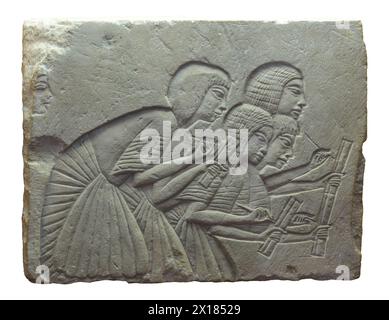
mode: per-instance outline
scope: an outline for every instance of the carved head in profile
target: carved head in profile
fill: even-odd
[[[254,165],[258,165],[263,159],[267,152],[268,146],[273,134],[271,115],[266,111],[249,104],[241,104],[233,107],[229,110],[225,117],[224,122],[225,129],[234,129],[238,130],[243,129],[248,129],[248,161]]]
[[[273,117],[273,136],[269,144],[268,148],[267,153],[264,158],[264,162],[268,165],[280,169],[286,165],[289,160],[293,157],[293,150],[295,142],[296,137],[299,133],[299,126],[297,121],[291,117],[284,115],[278,114]]]
[[[190,62],[180,67],[173,76],[168,89],[167,96],[168,102],[172,108],[172,110],[176,117],[179,126],[187,126],[199,120],[211,122],[222,115],[226,110],[225,102],[230,88],[230,78],[227,72],[218,67],[208,64],[200,62]]]
[[[267,111],[272,114],[281,114],[288,115],[297,120],[306,104],[304,89],[303,76],[301,71],[289,63],[283,62],[271,62],[262,65],[253,71],[248,78],[245,88],[245,100],[246,102],[259,107]]]
[[[35,92],[36,106],[34,111],[39,114],[44,113],[48,108],[51,102],[53,96],[52,95],[49,84],[48,74],[46,70],[42,68],[38,71],[34,85]]]

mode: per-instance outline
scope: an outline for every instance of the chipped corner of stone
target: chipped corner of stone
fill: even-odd
[[[358,30],[362,36],[363,32],[363,24],[362,20],[354,20],[352,21],[351,22],[352,26],[353,24],[354,29]]]
[[[72,32],[80,23],[74,22],[43,22],[25,21],[23,27],[23,59],[22,63],[23,85],[23,106],[25,126],[25,134],[28,133],[29,122],[34,108],[34,87],[37,76],[42,73],[46,74],[50,72],[51,66],[55,60],[56,56],[65,54],[67,50]]]
[[[23,97],[25,106],[30,107],[28,103],[27,99],[32,97],[34,80],[40,72],[50,72],[50,67],[56,56],[64,54],[67,50],[72,32],[79,24],[78,22],[43,22],[25,21],[23,27],[23,61],[22,65],[23,81],[23,87],[24,91]]]

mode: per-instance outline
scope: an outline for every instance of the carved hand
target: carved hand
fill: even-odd
[[[344,174],[342,173],[328,173],[330,174],[326,174],[326,175],[319,179],[320,183],[325,184],[329,183],[331,186],[335,187],[339,187],[342,177],[343,179]]]
[[[312,154],[309,166],[310,166],[311,169],[314,169],[323,164],[326,160],[330,158],[331,154],[330,150],[328,149],[321,148],[316,150],[312,153]]]
[[[272,239],[278,241],[276,242],[281,242],[283,235],[286,235],[287,233],[286,231],[278,227],[270,227],[270,228],[266,230],[263,234],[264,237],[271,237]]]
[[[331,226],[327,225],[319,225],[314,232],[315,237],[322,239],[327,239],[329,236],[329,230]]]
[[[308,234],[312,234],[312,232],[316,229],[317,225],[317,223],[314,218],[310,215],[306,213],[296,213],[293,218],[292,220],[292,224],[287,227],[286,230],[288,233],[300,235]]]
[[[316,221],[311,216],[305,213],[296,213],[293,217],[292,223],[293,221],[294,225],[299,225],[313,223]]]
[[[259,207],[254,210],[244,217],[246,218],[248,222],[253,223],[260,223],[266,221],[272,221],[273,223],[273,220],[268,209],[261,207]]]

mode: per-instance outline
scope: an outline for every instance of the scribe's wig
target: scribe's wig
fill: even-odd
[[[224,126],[229,129],[236,129],[238,130],[243,129],[247,129],[250,137],[254,132],[259,130],[265,126],[272,127],[272,118],[270,114],[266,111],[262,109],[252,105],[248,104],[240,104],[231,108],[225,116],[224,121]]]
[[[223,86],[228,92],[230,87],[230,77],[225,71],[218,67],[208,64],[200,62],[190,62],[179,68],[172,77],[167,93],[167,99],[177,120],[179,126],[183,126],[195,113],[200,106],[210,87],[214,85]]]
[[[262,65],[253,71],[248,78],[245,88],[245,100],[246,102],[259,107],[267,111],[271,114],[277,114],[279,103],[285,87],[290,80],[299,79],[303,79],[302,72],[298,69],[290,64],[285,62],[271,62]]]

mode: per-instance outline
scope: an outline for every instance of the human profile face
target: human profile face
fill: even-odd
[[[47,74],[42,73],[38,75],[36,80],[35,87],[35,91],[36,107],[37,105],[35,112],[40,114],[43,113],[48,110],[48,109],[53,98],[49,85],[48,78]]]
[[[269,143],[271,139],[273,130],[270,126],[266,126],[254,132],[249,139],[248,144],[248,161],[255,166],[259,164],[264,158],[267,152]]]
[[[268,148],[267,153],[264,159],[266,164],[274,167],[280,169],[286,165],[289,160],[293,155],[293,148],[295,140],[295,136],[287,133],[279,135],[273,142],[271,142]]]
[[[306,105],[304,90],[303,86],[304,86],[302,79],[293,79],[287,83],[283,91],[280,101],[278,109],[278,113],[290,116],[294,119],[297,120],[302,113],[303,109]]]
[[[196,112],[196,120],[203,120],[208,122],[212,122],[224,114],[226,110],[226,98],[228,93],[228,89],[223,86],[217,85],[212,85],[208,90],[202,101],[200,106]]]

